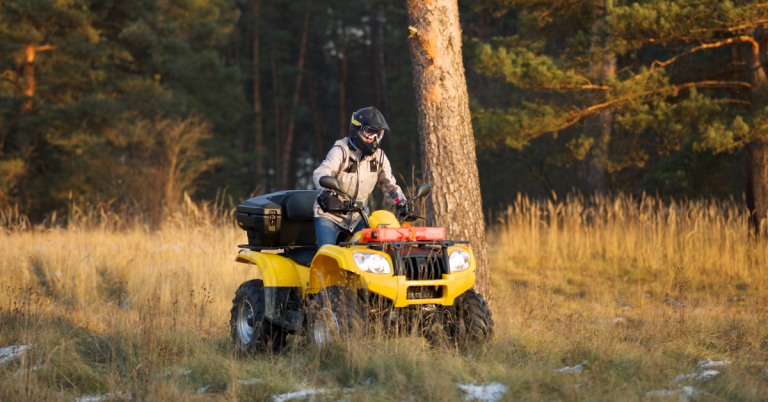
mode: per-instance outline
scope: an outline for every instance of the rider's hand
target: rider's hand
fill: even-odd
[[[406,201],[401,201],[395,205],[396,209],[396,213],[397,217],[403,217],[413,213],[414,209],[412,205],[406,203]]]

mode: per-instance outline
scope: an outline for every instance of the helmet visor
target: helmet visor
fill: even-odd
[[[366,125],[363,125],[360,130],[360,133],[362,137],[368,140],[372,140],[377,141],[381,140],[384,134],[384,129],[370,126]]]

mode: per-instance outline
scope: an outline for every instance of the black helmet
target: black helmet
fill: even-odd
[[[366,155],[371,155],[376,152],[385,133],[389,132],[389,128],[383,116],[375,107],[371,107],[360,109],[352,115],[350,127],[350,137],[358,148]],[[366,142],[366,138],[370,139],[371,137],[375,137],[373,142]]]

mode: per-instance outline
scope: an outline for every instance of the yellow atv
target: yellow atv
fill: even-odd
[[[483,297],[472,289],[475,281],[475,260],[465,241],[445,240],[444,228],[411,228],[405,222],[423,218],[413,214],[411,207],[398,220],[390,211],[378,210],[368,216],[359,202],[344,201],[347,212],[361,212],[367,228],[336,245],[326,245],[318,249],[312,208],[319,192],[298,190],[273,193],[248,200],[237,208],[237,223],[247,232],[249,245],[242,245],[235,261],[252,265],[254,279],[243,283],[236,292],[231,311],[231,336],[237,351],[243,355],[259,351],[280,351],[288,334],[305,334],[310,342],[323,346],[340,336],[371,333],[377,328],[388,334],[421,334],[434,343],[447,342],[458,344],[489,341],[494,333],[492,316]],[[334,177],[322,177],[321,186],[344,194]],[[408,203],[429,193],[431,186],[422,183]]]

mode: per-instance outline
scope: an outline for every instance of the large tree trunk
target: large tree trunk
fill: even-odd
[[[289,111],[288,125],[285,137],[285,143],[283,149],[281,186],[284,190],[292,187],[289,182],[289,175],[291,171],[289,164],[296,162],[292,157],[296,114],[301,92],[301,82],[302,82],[307,40],[310,16],[309,11],[305,12],[303,28],[299,49],[298,68],[290,112]]]
[[[594,138],[594,142],[586,158],[586,170],[584,185],[587,194],[596,193],[604,193],[608,191],[609,179],[606,165],[608,157],[611,138],[611,125],[613,121],[614,111],[607,109],[585,119],[584,129],[586,136]],[[591,78],[594,84],[602,83],[616,75],[616,54],[607,50],[609,44],[600,35],[600,30],[603,24],[604,18],[613,1],[607,0],[596,0],[593,15],[592,30],[590,49],[591,54],[596,56],[597,60],[591,63],[589,70]]]
[[[759,134],[746,146],[747,198],[747,205],[752,215],[753,228],[756,235],[765,235],[768,228],[768,183],[768,142],[763,135]],[[751,110],[755,115],[765,113],[765,109],[768,105],[768,76],[765,65],[765,56],[768,51],[768,41],[766,37],[768,33],[765,29],[758,29],[755,33],[755,41],[744,46],[744,56],[747,78],[752,85],[750,96],[752,105]]]
[[[445,227],[448,238],[459,240],[470,240],[477,267],[475,288],[487,298],[491,296],[490,266],[486,248],[485,229],[474,139],[470,117],[466,82],[462,60],[462,45],[457,0],[408,0],[407,5],[411,34],[409,41],[418,114],[422,166],[425,182],[433,184],[433,189],[427,201],[427,224]]]
[[[258,183],[265,184],[264,171],[263,134],[263,125],[262,106],[260,88],[260,67],[259,63],[260,43],[260,10],[261,0],[253,0],[254,16],[253,53],[253,95],[254,125],[255,129],[254,136],[254,151],[256,155],[256,172]]]

